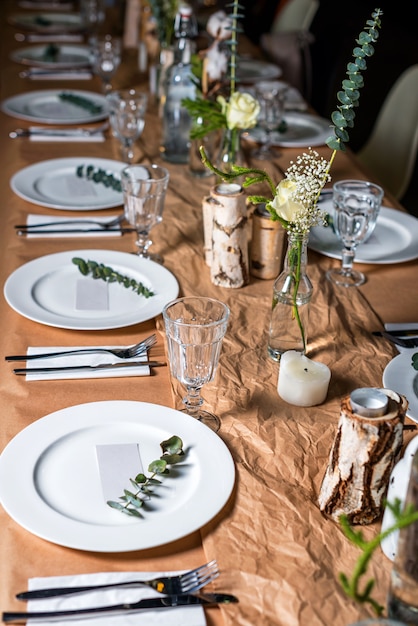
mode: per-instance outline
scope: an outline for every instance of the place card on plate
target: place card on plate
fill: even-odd
[[[96,445],[96,452],[104,500],[118,500],[123,493],[125,489],[130,487],[129,478],[135,478],[139,473],[143,473],[143,468],[138,444],[134,443],[128,443],[124,444],[106,444]]]

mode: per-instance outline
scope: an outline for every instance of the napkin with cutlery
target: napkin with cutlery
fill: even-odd
[[[159,609],[151,609],[118,615],[102,616],[81,618],[77,619],[77,626],[91,626],[95,624],[102,626],[172,626],[207,626],[203,607],[199,606],[180,607]],[[49,611],[101,606],[138,601],[143,598],[162,597],[151,588],[143,587],[136,588],[110,589],[54,598],[34,600],[28,601],[27,611]],[[117,582],[139,579],[150,579],[161,575],[165,576],[180,573],[184,570],[176,572],[105,572],[70,576],[40,577],[28,579],[28,590],[50,587],[79,586]],[[74,624],[74,620],[54,622],[57,626],[67,624]],[[37,621],[38,626],[50,624],[50,622]]]
[[[97,236],[102,237],[113,237],[122,235],[120,224],[114,225],[111,229],[101,228],[99,224],[105,224],[109,222],[111,218],[107,217],[95,217],[93,221],[99,223],[96,225],[92,223],[92,218],[76,218],[72,221],[67,217],[55,217],[51,219],[51,216],[34,214],[28,214],[26,224],[29,227],[35,227],[42,224],[50,224],[47,226],[40,226],[31,230],[23,231],[28,238],[37,238],[42,237],[48,234],[48,237],[93,237]],[[57,230],[64,231],[56,233]],[[71,232],[75,230],[80,232]]]
[[[87,69],[73,70],[69,70],[61,69],[63,70],[54,69],[48,70],[41,68],[36,68],[34,67],[20,72],[19,76],[22,78],[27,78],[31,80],[91,80],[93,77],[92,72]]]
[[[46,368],[84,366],[118,363],[129,364],[130,361],[136,363],[147,360],[146,354],[131,358],[123,359],[117,357],[109,353],[92,353],[90,354],[73,354],[59,357],[41,358],[30,361],[25,364],[25,368]],[[75,370],[41,373],[26,373],[26,381],[52,380],[69,379],[89,379],[119,377],[140,376],[146,376],[150,375],[150,367],[134,365],[131,367],[127,366],[125,367],[96,370]],[[64,352],[71,349],[96,347],[94,346],[76,346],[66,347],[49,346],[47,347],[28,347],[27,354],[40,354],[50,352]],[[106,348],[116,348],[121,346],[99,346]]]
[[[28,136],[31,141],[42,142],[102,142],[105,140],[105,136],[103,132],[99,131],[92,133],[88,133],[80,129],[65,129],[61,131],[57,129],[53,129],[48,128],[43,134],[41,127],[29,127],[29,131]]]

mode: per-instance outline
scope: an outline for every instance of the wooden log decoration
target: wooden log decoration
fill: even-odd
[[[408,403],[405,397],[386,389],[361,389],[342,399],[338,429],[330,452],[328,465],[322,483],[318,500],[321,511],[338,521],[341,514],[346,514],[351,524],[370,524],[382,514],[382,500],[386,493],[390,475],[394,465],[398,461],[403,441],[403,426]],[[357,401],[357,398],[377,398],[379,393],[387,403],[382,412],[374,409],[375,401]]]
[[[249,263],[246,197],[240,185],[223,183],[216,186],[211,190],[211,197],[216,201],[212,203],[212,244],[211,279],[214,285],[230,288],[239,288],[249,283]]]
[[[212,258],[212,235],[213,213],[213,205],[218,201],[210,195],[203,198],[202,205],[203,224],[204,238],[204,252],[206,264],[211,268]]]
[[[257,278],[265,280],[276,278],[279,274],[283,266],[283,262],[287,246],[287,241],[286,232],[280,222],[271,220],[270,215],[264,204],[259,204],[256,208],[253,214],[252,221],[252,234],[250,246],[250,271],[251,275]]]

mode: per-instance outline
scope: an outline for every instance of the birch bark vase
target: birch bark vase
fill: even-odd
[[[385,414],[378,417],[368,417],[354,412],[350,402],[350,396],[343,397],[337,433],[330,452],[329,461],[322,483],[318,500],[321,511],[338,521],[341,514],[347,515],[351,524],[369,524],[381,516],[383,505],[382,500],[386,493],[391,472],[399,457],[403,441],[403,427],[405,415],[408,405],[406,398],[393,391],[381,389],[388,397],[388,406]]]
[[[211,240],[212,244],[211,265],[211,279],[214,285],[230,288],[239,288],[249,283],[249,266],[248,243],[247,216],[246,198],[241,186],[234,184],[220,184],[211,189],[212,227]]]

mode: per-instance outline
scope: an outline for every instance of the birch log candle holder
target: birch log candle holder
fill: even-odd
[[[256,207],[252,217],[252,234],[250,248],[250,271],[251,275],[257,278],[265,280],[276,278],[279,274],[282,268],[287,245],[287,239],[285,230],[279,221],[272,220],[270,214],[262,203]]]
[[[249,283],[249,266],[248,243],[247,214],[246,197],[240,185],[236,184],[221,183],[212,188],[210,192],[210,197],[204,199],[202,207],[204,224],[205,257],[211,271],[211,279],[214,285],[231,288],[239,288]]]
[[[330,452],[328,465],[322,483],[318,500],[321,511],[336,521],[343,514],[347,515],[350,523],[363,525],[371,523],[381,516],[383,505],[383,499],[387,490],[389,478],[394,465],[398,461],[403,441],[403,432],[405,415],[408,405],[406,398],[391,390],[366,388],[343,398],[337,432]]]

